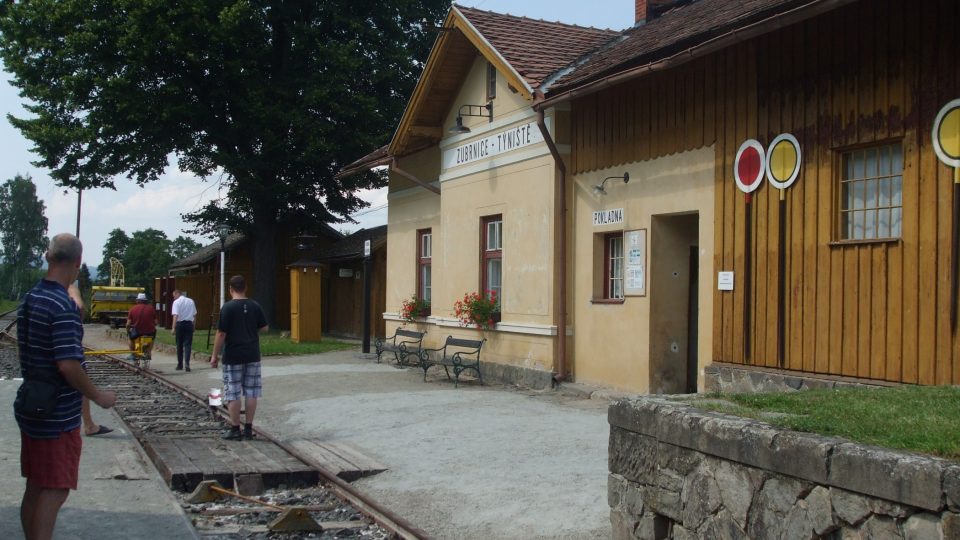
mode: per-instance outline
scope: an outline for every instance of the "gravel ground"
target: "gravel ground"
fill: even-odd
[[[265,503],[285,507],[330,505],[330,510],[311,512],[311,516],[319,523],[330,522],[366,522],[366,525],[349,528],[331,528],[322,532],[280,533],[263,532],[263,528],[279,516],[277,512],[257,512],[232,515],[213,515],[225,509],[257,509],[258,505],[238,499],[225,498],[211,503],[191,504],[184,501],[186,494],[177,494],[185,510],[202,538],[214,538],[227,540],[242,539],[325,539],[344,538],[386,540],[390,535],[354,509],[338,499],[322,487],[290,490],[280,489],[267,491],[256,499]]]
[[[9,379],[21,377],[20,366],[17,354],[17,350],[15,346],[5,343],[0,342],[0,379]]]

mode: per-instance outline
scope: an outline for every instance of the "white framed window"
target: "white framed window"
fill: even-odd
[[[605,239],[605,267],[606,285],[604,293],[604,299],[624,299],[624,267],[623,232],[618,232],[607,235]]]
[[[420,298],[429,302],[432,296],[432,229],[423,229],[417,231],[418,241],[418,248],[417,259],[418,263],[417,282],[417,293]]]
[[[876,240],[900,238],[902,234],[902,190],[903,152],[901,143],[848,150],[841,155],[838,235],[840,240]]]
[[[482,264],[481,273],[481,285],[484,295],[494,294],[499,302],[502,297],[502,229],[503,223],[501,214],[482,218],[482,234],[481,245],[483,249],[481,255]]]

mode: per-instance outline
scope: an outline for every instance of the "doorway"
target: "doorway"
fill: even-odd
[[[698,284],[699,266],[699,215],[696,213],[652,216],[650,255],[650,329],[650,393],[668,394],[689,393],[696,392],[698,367],[698,333],[699,289]]]

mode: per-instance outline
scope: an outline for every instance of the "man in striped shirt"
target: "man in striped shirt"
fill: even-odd
[[[21,433],[21,471],[27,482],[21,506],[21,523],[27,540],[52,538],[58,512],[71,490],[76,489],[81,445],[80,432],[82,395],[104,408],[112,408],[116,399],[115,392],[99,390],[86,375],[82,346],[83,328],[78,306],[68,294],[68,289],[77,277],[82,260],[82,245],[76,236],[67,233],[54,236],[45,255],[48,265],[46,277],[36,284],[25,296],[18,313],[17,331],[21,368],[24,380],[39,379],[58,381],[60,388],[55,409],[48,416],[40,418],[15,414]]]

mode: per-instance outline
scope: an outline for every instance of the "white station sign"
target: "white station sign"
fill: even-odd
[[[443,168],[447,169],[491,158],[504,153],[543,142],[543,136],[538,126],[533,122],[527,122],[476,140],[443,151]]]

